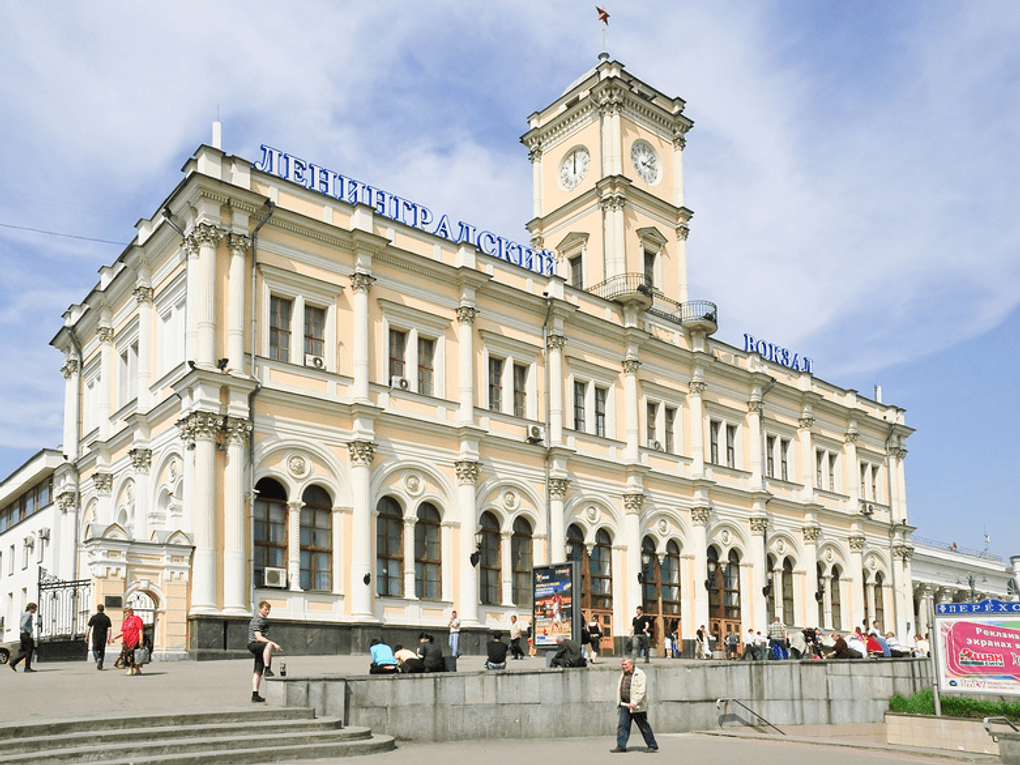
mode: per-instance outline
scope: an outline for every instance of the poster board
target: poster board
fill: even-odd
[[[564,637],[579,641],[581,624],[580,591],[580,565],[578,561],[533,567],[533,644],[536,649],[555,649],[557,638]]]
[[[986,600],[979,603],[942,603],[936,607],[935,619],[937,647],[936,675],[939,689],[943,692],[962,692],[1020,696],[1020,602],[1004,602],[996,600]]]

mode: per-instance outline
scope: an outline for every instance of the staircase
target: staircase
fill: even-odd
[[[316,719],[314,710],[301,708],[260,708],[247,710],[105,716],[0,725],[0,765],[48,765],[101,762],[105,765],[213,765],[232,763],[252,764],[360,755],[391,750],[396,747],[392,736],[373,735],[368,728],[353,727],[343,728],[339,719]]]

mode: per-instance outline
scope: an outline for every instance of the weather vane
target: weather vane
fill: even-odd
[[[596,6],[599,21],[601,21],[603,26],[603,51],[607,51],[606,40],[606,32],[609,20],[609,14],[604,7]]]

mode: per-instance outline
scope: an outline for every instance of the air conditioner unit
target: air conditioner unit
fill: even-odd
[[[391,376],[390,387],[402,390],[409,390],[410,386],[409,382],[406,378],[398,376]]]
[[[264,586],[268,588],[286,588],[287,584],[287,570],[283,568],[267,568],[264,569]]]
[[[305,366],[312,367],[316,369],[325,369],[325,358],[311,354],[305,354],[304,362]]]
[[[537,425],[532,425],[527,428],[527,439],[528,443],[537,444],[545,442],[545,432],[544,427]]]
[[[658,441],[651,441],[650,448],[656,451],[664,451],[662,444]]]

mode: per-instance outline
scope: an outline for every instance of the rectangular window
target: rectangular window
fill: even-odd
[[[569,259],[570,277],[570,285],[578,289],[583,289],[583,280],[582,259],[581,255],[578,255]]]
[[[710,450],[709,461],[713,464],[719,464],[719,443],[721,426],[721,422],[714,420],[710,420]]]
[[[790,441],[786,439],[780,439],[780,476],[782,481],[789,481],[789,471],[788,458]]]
[[[653,286],[655,282],[655,273],[656,253],[649,250],[644,250],[644,274],[648,285]]]
[[[514,416],[522,418],[527,417],[527,392],[528,370],[527,365],[515,363],[513,366],[513,396]]]
[[[726,425],[726,465],[731,468],[736,468],[736,463],[735,450],[737,428],[733,425]]]
[[[879,468],[877,465],[871,465],[871,499],[877,503],[879,500],[879,496],[877,490],[877,484]]]
[[[771,478],[774,477],[774,453],[776,440],[774,436],[766,436],[766,475]]]
[[[389,332],[389,377],[405,377],[405,359],[407,335],[404,331],[391,329]]]
[[[658,413],[658,403],[647,403],[646,408],[646,443],[648,447],[653,448],[658,441],[657,425]]]
[[[435,339],[418,337],[418,393],[431,396],[434,391],[434,373]]]
[[[676,453],[675,434],[675,427],[677,408],[666,406],[664,412],[665,416],[664,425],[664,449],[669,453]]]
[[[584,432],[586,428],[586,421],[585,402],[587,390],[587,382],[574,381],[573,409],[574,415],[574,430]]]
[[[828,490],[832,492],[836,491],[835,477],[836,455],[830,453],[828,456]]]
[[[118,404],[123,405],[137,398],[137,374],[139,347],[137,340],[128,348],[120,353],[119,360],[118,391]]]
[[[304,354],[320,357],[325,356],[325,323],[326,313],[325,309],[307,305],[304,310],[305,314],[304,337]]]
[[[594,413],[595,419],[595,435],[603,437],[607,436],[606,427],[606,417],[608,393],[608,389],[603,387],[595,386],[594,391],[594,401],[595,409]]]
[[[270,343],[269,355],[271,359],[286,362],[290,361],[291,333],[291,323],[292,301],[271,295],[270,304],[270,333],[269,337]]]
[[[862,462],[860,465],[860,478],[859,495],[861,499],[866,499],[866,490],[868,470],[868,465]]]
[[[329,508],[316,507],[307,505],[301,509],[300,520],[300,586],[303,591],[332,591],[332,514]]]
[[[825,453],[820,450],[816,452],[816,487],[820,489],[823,488],[823,469],[825,461]]]
[[[490,411],[497,412],[502,412],[503,390],[503,383],[504,359],[499,358],[489,357],[488,392],[488,407]]]

